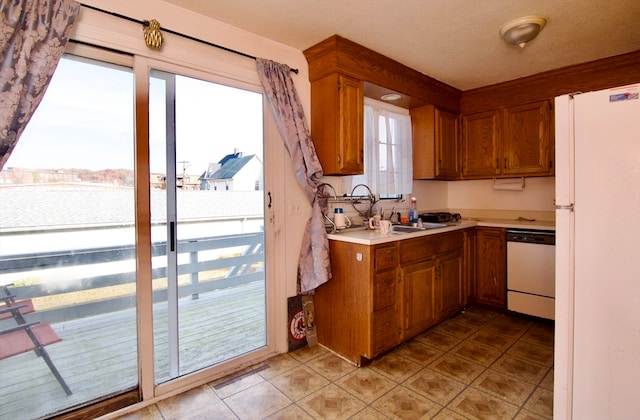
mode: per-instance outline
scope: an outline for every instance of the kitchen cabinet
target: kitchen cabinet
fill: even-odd
[[[434,297],[435,289],[436,272],[435,241],[432,235],[418,238],[408,239],[399,242],[401,269],[401,279],[403,292],[401,305],[402,319],[402,336],[406,339],[414,336],[435,323],[436,314]]]
[[[475,298],[476,302],[482,303],[502,308],[506,308],[506,232],[505,228],[486,228],[477,228],[477,272],[475,292],[476,292]]]
[[[363,135],[364,89],[362,81],[338,73],[335,73],[311,82],[311,134],[318,157],[322,165],[325,175],[355,175],[364,173],[364,139]]]
[[[371,246],[334,240],[329,241],[333,278],[316,289],[314,297],[316,329],[319,342],[357,365],[362,364],[362,358],[371,359],[394,347],[461,309],[466,299],[464,295],[464,232],[460,231],[429,235]]]
[[[508,107],[501,109],[470,114],[462,116],[461,165],[462,179],[519,176],[544,176],[553,175],[553,157],[554,153],[550,128],[551,108],[548,100]]]
[[[458,133],[459,121],[458,115],[441,110],[432,105],[410,109],[412,128],[413,152],[413,179],[431,179],[454,180],[460,178],[459,137]]]

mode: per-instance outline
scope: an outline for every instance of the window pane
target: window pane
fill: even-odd
[[[14,295],[18,304],[26,304],[24,318],[27,323],[38,322],[34,327],[51,361],[51,368],[46,363],[46,355],[39,356],[28,347],[3,354],[0,361],[0,418],[35,418],[137,387],[137,345],[135,296],[133,158],[133,77],[131,69],[67,55],[62,59],[41,103],[0,175],[0,261],[4,270],[0,274],[1,296]],[[0,330],[16,327],[21,321],[18,316],[9,315],[0,321]],[[4,333],[0,338],[0,349],[6,349],[20,338]],[[64,385],[68,386],[71,395],[65,394]],[[60,381],[53,375],[58,370]]]

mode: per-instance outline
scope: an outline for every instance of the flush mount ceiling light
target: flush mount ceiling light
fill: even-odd
[[[393,101],[397,100],[401,98],[401,95],[396,93],[389,93],[381,96],[381,99],[387,101]]]
[[[503,25],[499,31],[500,35],[509,43],[517,45],[522,49],[529,42],[533,40],[540,32],[546,24],[546,19],[541,16],[527,16],[513,20]]]

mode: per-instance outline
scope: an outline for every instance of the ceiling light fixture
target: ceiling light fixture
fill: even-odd
[[[506,42],[517,45],[522,49],[529,42],[533,40],[540,32],[546,24],[546,18],[539,16],[527,16],[513,20],[505,24],[500,28],[499,32],[501,36]]]
[[[401,95],[396,93],[389,93],[381,96],[381,99],[387,101],[393,101],[397,100],[401,98]]]

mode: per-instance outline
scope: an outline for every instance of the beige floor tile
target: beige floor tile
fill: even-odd
[[[473,388],[468,388],[446,407],[469,419],[512,419],[520,408],[501,399],[480,391]]]
[[[521,409],[517,416],[513,419],[516,420],[546,420],[547,418],[523,409]]]
[[[496,348],[469,341],[464,341],[449,351],[449,353],[486,367],[490,365],[503,354]]]
[[[474,363],[451,354],[447,354],[436,360],[429,366],[432,369],[449,376],[465,384],[469,384],[485,370],[484,366]]]
[[[350,418],[349,420],[382,420],[389,419],[389,417],[371,407],[367,407]]]
[[[368,404],[369,404],[390,390],[397,386],[396,382],[368,367],[358,369],[335,382],[339,386]]]
[[[403,386],[398,386],[371,405],[389,418],[396,419],[427,419],[433,416],[442,409],[442,406],[431,400]]]
[[[307,346],[301,348],[293,352],[289,353],[289,355],[300,362],[305,363],[311,360],[325,355],[331,352],[324,347],[320,345],[316,345],[311,347]]]
[[[467,420],[467,418],[453,411],[446,408],[442,410],[436,415],[431,419],[435,420]]]
[[[512,347],[508,349],[506,353],[512,356],[532,361],[538,364],[550,367],[553,365],[554,355],[554,348],[532,344],[527,342],[520,341],[515,343]]]
[[[357,369],[357,367],[351,364],[340,357],[332,353],[326,353],[326,354],[318,358],[313,359],[305,364],[306,365],[329,380],[334,381]]]
[[[248,388],[265,381],[263,377],[257,373],[246,374],[236,377],[234,377],[226,381],[221,382],[212,387],[214,391],[219,397],[223,399]]]
[[[520,380],[537,385],[544,377],[548,371],[548,367],[536,364],[530,361],[518,358],[505,354],[498,359],[489,369],[501,372]]]
[[[293,401],[297,401],[307,396],[330,383],[328,379],[304,365],[302,365],[275,377],[268,381],[272,384]]]
[[[431,329],[417,336],[416,336],[415,340],[435,348],[442,351],[447,351],[449,350],[462,341],[462,339],[453,335],[445,334],[441,332]]]
[[[166,418],[177,418],[188,414],[195,409],[220,401],[220,399],[209,385],[203,385],[180,394],[161,401],[156,404],[162,414]]]
[[[501,334],[500,331],[494,328],[488,328],[484,327],[479,331],[468,338],[469,341],[483,345],[495,348],[502,352],[506,350],[516,341],[517,337],[511,337]]]
[[[399,383],[418,372],[423,366],[413,361],[394,353],[389,353],[379,359],[374,361],[370,366],[370,368],[383,375]]]
[[[393,351],[393,353],[425,366],[427,365],[437,358],[443,355],[442,351],[416,340],[412,340],[403,344],[397,349]]]
[[[524,410],[525,409],[534,413],[544,418],[551,419],[553,415],[553,392],[549,390],[538,387],[533,393],[529,399],[524,406]]]
[[[403,385],[410,389],[435,401],[442,405],[446,405],[464,389],[466,385],[448,376],[427,367],[423,369],[416,374],[405,381]]]
[[[543,346],[553,347],[554,343],[554,328],[552,323],[546,323],[541,324],[535,324],[526,332],[522,338],[523,341]]]
[[[284,372],[292,369],[300,365],[302,363],[297,358],[293,357],[293,353],[289,354],[288,353],[275,356],[265,362],[266,367],[259,372],[260,376],[261,376],[267,380]]]
[[[156,404],[154,404],[140,409],[134,412],[117,417],[117,420],[165,420]]]
[[[188,412],[178,417],[165,417],[166,419],[185,420],[237,420],[237,416],[233,412],[223,401],[217,401],[206,406],[197,408],[196,409],[186,410]]]
[[[267,382],[263,382],[228,397],[224,401],[240,419],[250,419],[263,418],[281,410],[290,405],[293,402],[271,384]]]
[[[468,324],[472,325],[477,328],[483,326],[500,315],[497,312],[483,308],[479,307],[470,307],[465,311],[458,316],[457,319],[458,321],[462,321]]]
[[[524,403],[531,394],[535,386],[500,372],[490,370],[485,372],[473,382],[473,386],[482,391],[503,399],[513,404],[520,406]]]
[[[333,383],[319,390],[297,403],[303,410],[315,418],[334,419],[341,419],[348,418],[365,408],[365,403]]]
[[[312,417],[296,404],[293,404],[265,418],[265,420],[310,420],[314,418]]]
[[[458,317],[447,320],[433,328],[433,330],[446,334],[461,338],[465,338],[477,331],[477,327],[469,324],[459,319],[459,317]]]
[[[541,383],[538,385],[541,387],[548,390],[553,391],[554,387],[554,370],[553,368],[549,370],[549,371],[545,376]]]
[[[511,315],[505,314],[501,314],[486,325],[489,326],[499,328],[504,330],[502,334],[511,336],[520,335],[533,325],[531,320]]]

